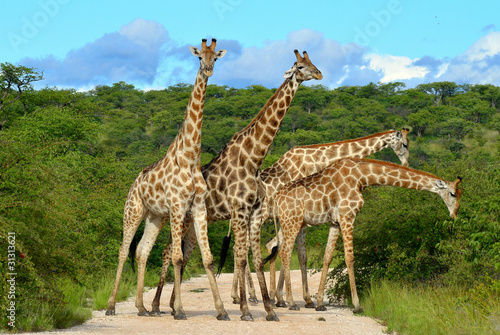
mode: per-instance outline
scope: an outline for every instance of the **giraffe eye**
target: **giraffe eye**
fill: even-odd
[[[449,192],[449,193],[452,197],[456,197],[456,194],[452,192]]]
[[[298,66],[298,70],[301,70],[305,67],[302,66]]]
[[[404,148],[408,148],[408,144],[402,143],[404,144],[402,144]]]

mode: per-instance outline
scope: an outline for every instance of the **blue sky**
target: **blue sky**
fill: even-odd
[[[209,83],[240,88],[256,84],[274,88],[282,84],[284,72],[294,64],[294,49],[307,50],[311,60],[324,73],[323,81],[313,83],[333,88],[346,85],[365,85],[369,83],[403,81],[409,88],[422,83],[447,80],[462,83],[500,85],[500,0],[469,1],[363,0],[274,1],[246,0],[140,0],[34,0],[12,1],[2,0],[3,8],[0,23],[0,61],[34,67],[43,72],[46,79],[36,85],[87,90],[97,85],[108,85],[122,80],[144,89],[158,89],[179,83],[193,83],[200,62],[190,54],[189,45],[200,46],[202,38],[218,38],[217,49],[228,49],[227,55],[217,63]]]

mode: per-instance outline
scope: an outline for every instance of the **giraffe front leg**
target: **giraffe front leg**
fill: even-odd
[[[248,257],[248,253],[246,259],[245,274],[246,278],[248,287],[249,295],[249,301],[254,303],[258,303],[258,299],[257,299],[255,290],[251,274]],[[240,304],[240,299],[238,293],[239,282],[238,279],[238,271],[236,267],[233,274],[233,281],[232,285],[231,296],[233,299],[233,304]],[[234,255],[234,249],[233,252]]]
[[[293,244],[294,244],[293,240],[286,235],[284,235],[284,241],[279,253],[282,262],[282,266],[280,276],[280,282],[282,277],[284,277],[285,286],[286,290],[286,296],[289,307],[289,310],[299,310],[299,308],[294,301],[291,287],[290,268],[290,262],[293,249]],[[282,292],[282,288],[283,286],[281,282],[278,286],[278,291]]]
[[[273,303],[275,302],[276,294],[276,256],[275,258],[270,260],[269,262],[270,272],[270,291],[269,293],[271,302]]]
[[[276,261],[277,255],[269,260],[270,276],[269,294],[271,302],[272,303],[276,302],[275,301],[276,293]],[[272,251],[272,250],[275,246],[278,247],[278,239],[276,235],[271,241],[266,244],[266,248],[269,255],[271,255]]]
[[[307,272],[307,262],[306,239],[306,227],[304,226],[299,232],[296,239],[297,246],[298,252],[298,256],[301,272],[303,293],[303,297],[306,303],[305,308],[315,308],[315,305],[311,298],[309,291],[308,285]]]
[[[137,283],[136,302],[135,304],[137,308],[139,316],[148,316],[150,315],[144,306],[143,297],[145,272],[147,260],[153,246],[157,238],[159,233],[165,224],[167,219],[155,216],[149,214],[146,218],[144,232],[139,244],[136,252],[137,266],[137,273],[138,279]]]
[[[280,271],[280,275],[278,279],[278,282],[276,290],[276,297],[277,301],[276,303],[276,307],[287,307],[287,303],[285,301],[283,297],[283,292],[285,281],[285,274],[283,266],[283,262],[281,265]]]
[[[161,296],[164,285],[169,267],[172,261],[172,245],[170,240],[168,244],[162,254],[162,269],[156,293],[152,303],[151,315],[160,316],[161,314],[160,307],[159,309]]]
[[[215,307],[218,313],[217,318],[219,320],[230,321],[228,314],[224,308],[217,285],[214,271],[213,258],[208,241],[208,226],[207,215],[205,205],[204,196],[196,196],[192,206],[192,211],[194,222],[194,226],[198,243],[201,251],[203,262],[207,276],[209,280],[214,301]]]
[[[191,219],[186,218],[184,222],[182,233],[183,238],[182,241],[183,264],[181,270],[181,285],[182,283],[184,270],[189,260],[190,256],[197,244],[197,239],[193,223]],[[175,315],[174,300],[175,302],[175,285],[173,286],[169,305],[172,310],[171,315]]]
[[[317,301],[318,305],[316,308],[317,311],[325,311],[326,309],[323,303],[324,293],[326,283],[326,279],[328,274],[330,264],[334,253],[337,240],[340,233],[340,228],[338,224],[332,224],[330,227],[327,245],[325,251],[323,259],[323,265],[317,297]]]
[[[257,211],[252,217],[250,228],[250,240],[252,248],[253,261],[255,268],[262,296],[265,309],[267,312],[266,321],[279,321],[277,316],[272,307],[268,292],[264,274],[263,269],[263,263],[261,251],[260,234],[261,222],[260,217],[261,219],[260,213]]]
[[[239,270],[237,266],[236,265],[236,256],[235,258],[235,262],[233,274],[233,280],[232,285],[231,296],[233,300],[233,304],[240,304],[240,299],[238,291],[239,289]],[[233,245],[233,255],[236,255],[236,249]]]
[[[251,274],[251,272],[248,257],[248,253],[247,256],[247,264],[245,268],[245,273],[248,285],[249,297],[249,299],[248,300],[253,303],[258,303],[258,300],[256,296],[256,293]]]
[[[354,268],[354,263],[353,240],[353,226],[354,220],[349,219],[345,217],[341,217],[341,223],[342,235],[344,243],[345,259],[349,276],[352,302],[354,306],[354,313],[361,313],[362,311],[357,293],[355,281]]]
[[[249,310],[246,298],[245,272],[246,260],[246,255],[248,254],[247,235],[247,228],[248,216],[242,215],[239,213],[233,213],[233,229],[235,242],[233,247],[235,263],[235,270],[238,274],[240,305],[240,310],[243,315],[239,318],[244,321],[253,321],[253,318]]]
[[[181,283],[183,259],[182,244],[182,231],[184,215],[182,215],[182,210],[178,210],[180,206],[172,206],[172,208],[177,210],[171,214],[171,226],[172,256],[172,263],[174,267],[174,288],[173,315],[175,320],[185,320],[186,316],[182,306],[181,295]]]

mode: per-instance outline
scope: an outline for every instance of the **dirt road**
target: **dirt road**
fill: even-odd
[[[182,290],[182,296],[183,306],[188,319],[177,321],[170,315],[170,309],[168,305],[172,284],[166,285],[163,294],[160,308],[167,313],[159,317],[139,317],[134,304],[135,296],[116,305],[116,316],[105,316],[104,311],[94,311],[92,319],[88,320],[85,324],[64,330],[52,332],[46,332],[42,334],[73,335],[104,334],[198,334],[209,335],[232,334],[257,334],[261,335],[274,334],[337,334],[368,335],[373,334],[382,335],[385,328],[369,317],[355,316],[350,309],[327,306],[327,311],[321,312],[304,308],[299,271],[292,271],[292,280],[295,301],[301,307],[299,311],[291,311],[286,308],[274,308],[280,320],[280,322],[270,322],[265,320],[266,313],[260,299],[259,304],[249,303],[250,310],[254,318],[253,322],[240,321],[239,305],[234,305],[230,295],[232,280],[232,274],[222,274],[217,280],[222,299],[231,321],[219,321],[215,319],[216,314],[207,276],[197,277],[183,283]],[[308,276],[311,292],[316,292],[318,285],[320,273]],[[146,293],[144,298],[146,307],[150,308],[155,292],[154,288]],[[257,297],[261,296],[257,285]],[[253,281],[257,284],[256,275]]]

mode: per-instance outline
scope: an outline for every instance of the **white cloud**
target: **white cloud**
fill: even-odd
[[[500,85],[500,32],[490,31],[488,34],[482,37],[472,45],[462,54],[452,59],[449,63],[445,71],[439,76],[440,80],[454,81],[459,83],[482,84],[487,84]]]
[[[144,48],[151,49],[156,49],[162,46],[165,42],[169,40],[169,35],[167,30],[160,24],[154,21],[149,21],[142,19],[136,19],[128,24],[121,27],[119,33],[125,36],[130,40],[138,44]]]
[[[500,32],[491,31],[487,35],[482,37],[466,50],[466,52],[461,56],[470,62],[476,62],[481,61],[488,57],[491,57],[495,55],[500,54]]]
[[[423,78],[429,71],[426,67],[413,65],[415,61],[407,57],[401,56],[370,54],[365,56],[369,63],[369,68],[383,74],[383,77],[379,80],[382,82],[387,82],[407,80],[417,78]]]

